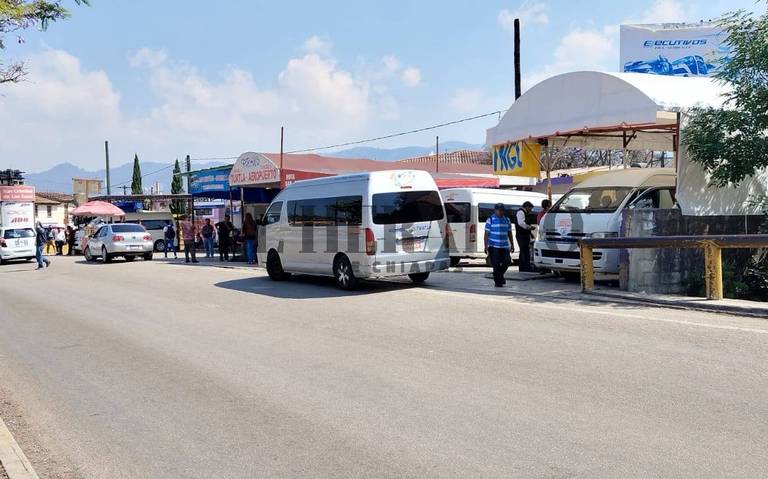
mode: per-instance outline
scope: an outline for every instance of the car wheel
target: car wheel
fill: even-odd
[[[106,247],[102,247],[102,259],[104,263],[108,263],[112,261],[112,258],[107,251]]]
[[[154,251],[159,252],[164,252],[166,248],[166,246],[165,241],[161,240],[159,240],[154,243]]]
[[[354,290],[358,285],[358,280],[355,276],[352,266],[347,256],[341,255],[334,261],[333,270],[334,277],[338,286],[344,290]]]
[[[145,253],[143,256],[144,261],[151,261],[153,258],[153,254],[151,253]]]
[[[459,265],[461,260],[461,258],[457,257],[450,257],[450,265],[451,267],[455,267]]]
[[[430,274],[429,272],[423,272],[421,273],[416,273],[410,274],[408,275],[412,282],[416,284],[420,284],[425,282],[428,278]]]
[[[93,262],[95,259],[91,253],[90,248],[88,247],[86,247],[84,251],[84,256],[87,262]]]
[[[131,262],[135,260],[137,258],[134,256],[126,256],[125,259],[126,262]]]
[[[286,279],[291,275],[283,270],[282,264],[279,255],[276,251],[272,250],[268,254],[266,267],[268,275],[272,280],[277,281],[281,281]]]

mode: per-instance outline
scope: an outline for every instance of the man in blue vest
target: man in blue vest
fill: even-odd
[[[505,214],[505,206],[501,203],[497,203],[494,208],[494,214],[487,219],[485,226],[485,237],[484,250],[488,257],[493,269],[494,282],[496,287],[503,287],[506,283],[504,276],[511,263],[511,259],[510,254],[513,248],[512,231],[512,226],[510,221]]]

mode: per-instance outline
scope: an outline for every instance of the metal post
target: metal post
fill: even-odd
[[[436,173],[440,172],[439,171],[439,136],[436,136],[435,150],[436,164]]]
[[[284,128],[285,127],[281,126],[280,133],[280,173],[282,176],[283,162],[284,140]]]
[[[709,244],[704,247],[705,257],[705,277],[707,298],[710,300],[719,300],[723,299],[723,286],[722,263],[722,257],[721,250],[717,245]]]
[[[111,187],[110,172],[109,151],[108,142],[109,141],[105,140],[105,149],[106,171],[106,183],[107,195],[111,197]]]
[[[591,292],[594,288],[594,277],[593,254],[593,250],[591,246],[585,245],[582,244],[580,248],[581,251],[580,256],[581,276],[582,292],[586,293]]]
[[[515,73],[514,71],[515,91],[515,101],[521,96],[521,71],[520,66],[521,62],[520,47],[520,21],[516,18],[514,21],[514,65]]]
[[[185,164],[186,162],[187,180],[187,192],[190,196],[189,204],[190,208],[190,216],[193,227],[195,226],[194,198],[191,195],[191,184],[192,180],[190,172],[191,172],[191,162],[190,155],[186,155]]]

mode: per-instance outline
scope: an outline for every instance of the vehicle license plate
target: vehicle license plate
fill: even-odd
[[[423,251],[426,243],[426,240],[423,238],[404,238],[401,243],[404,250],[408,252],[419,252]]]

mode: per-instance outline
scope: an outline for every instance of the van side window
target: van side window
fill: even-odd
[[[325,226],[348,225],[362,225],[362,196],[346,196],[344,197],[336,197],[293,200],[288,202],[288,221],[291,226]]]
[[[161,230],[171,222],[168,220],[162,220],[157,219],[153,220],[142,220],[141,223],[147,230]]]
[[[485,203],[480,203],[478,206],[478,221],[481,223],[485,223],[489,217],[495,213],[495,204]],[[514,223],[517,210],[522,206],[519,205],[505,204],[505,215]]]
[[[671,209],[675,207],[676,202],[673,188],[667,188],[663,189],[659,188],[647,191],[641,195],[632,203],[631,207],[635,209]]]
[[[265,215],[265,223],[267,225],[276,223],[280,221],[282,205],[284,202],[280,201],[272,204],[269,208]]]
[[[448,202],[444,204],[448,223],[468,223],[471,218],[471,207],[470,203],[462,202]]]

